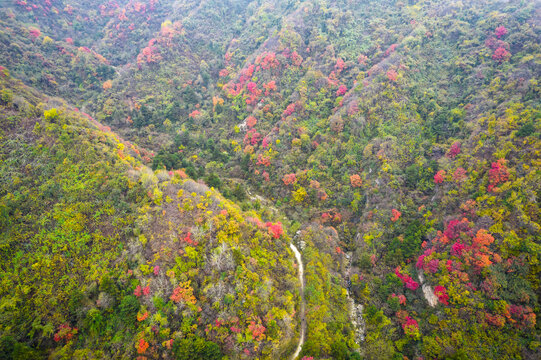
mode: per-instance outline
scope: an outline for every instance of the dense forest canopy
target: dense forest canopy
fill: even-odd
[[[541,359],[541,82],[541,1],[537,0],[294,0],[90,0],[8,0],[0,2],[0,359]]]

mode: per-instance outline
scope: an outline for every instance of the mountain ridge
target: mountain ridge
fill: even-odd
[[[74,313],[63,324],[64,310],[51,310],[37,323],[18,323],[13,317],[34,314],[28,309],[17,311],[10,294],[1,307],[0,335],[2,347],[53,358],[93,356],[161,358],[193,358],[204,357],[253,358],[286,357],[293,353],[300,328],[294,312],[301,306],[288,234],[297,234],[305,270],[306,337],[299,358],[373,359],[388,358],[536,358],[540,352],[539,309],[540,94],[539,1],[318,1],[142,1],[92,2],[35,0],[1,6],[0,33],[2,112],[2,247],[23,264],[20,271],[11,258],[3,260],[2,294],[9,294],[11,278],[24,283],[23,273],[33,271],[29,262],[33,239],[46,242],[43,252],[64,246],[97,220],[116,240],[94,236],[94,242],[119,242],[130,251],[104,245],[103,258],[116,263],[115,273],[81,282],[82,294],[65,294],[61,285],[59,299],[75,298]],[[350,298],[362,306],[365,340],[358,345],[348,310]],[[46,166],[34,172],[17,166],[38,153]],[[57,198],[57,210],[38,221],[42,215],[39,200],[48,201]],[[216,243],[216,222],[233,232]],[[41,124],[32,131],[22,127],[22,139],[13,130],[17,124]],[[35,199],[25,221],[18,209],[25,209],[27,196]],[[273,299],[271,310],[254,300],[263,295]],[[117,314],[138,307],[124,325]],[[97,202],[89,209],[76,200],[79,195]],[[207,267],[211,264],[229,264],[221,275]],[[38,282],[20,287],[34,291],[44,288]],[[145,287],[162,300],[147,300]],[[70,278],[50,274],[47,283]],[[228,317],[220,312],[216,304],[227,305]],[[90,165],[91,159],[100,159],[100,170]],[[103,172],[116,179],[113,183],[103,180]],[[21,78],[28,88],[16,83],[10,76]],[[202,306],[197,313],[191,293]],[[105,217],[115,219],[116,223],[105,225]],[[251,312],[240,311],[247,301]]]

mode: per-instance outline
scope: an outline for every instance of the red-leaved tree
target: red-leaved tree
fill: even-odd
[[[489,182],[488,191],[493,191],[497,185],[501,184],[507,181],[509,177],[509,172],[507,168],[505,159],[502,158],[497,161],[492,163],[491,169],[489,171]]]
[[[508,61],[512,54],[503,47],[498,47],[494,52],[492,58],[498,62],[499,63],[501,63],[505,61]]]
[[[504,26],[500,26],[495,29],[495,34],[498,39],[506,35],[508,31],[507,30]]]

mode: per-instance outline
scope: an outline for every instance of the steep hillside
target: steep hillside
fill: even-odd
[[[0,312],[3,354],[11,358],[38,358],[49,353],[51,358],[108,357],[127,358],[176,354],[180,358],[193,358],[195,353],[208,358],[221,358],[221,354],[263,356],[282,356],[295,346],[297,296],[299,287],[293,257],[280,223],[263,223],[255,212],[245,213],[214,190],[188,179],[183,171],[155,173],[140,163],[148,154],[58,99],[47,98],[14,80],[4,71],[0,84],[2,88],[1,197],[1,226],[2,276]]]
[[[467,359],[508,358],[535,359],[541,357],[540,305],[541,202],[541,1],[349,1],[341,0],[115,1],[35,0],[9,3],[0,9],[0,68],[2,75],[2,249],[3,289],[0,328],[3,346],[52,357],[121,357],[175,358],[286,358],[295,352],[301,328],[307,331],[299,358],[332,359]],[[300,294],[291,242],[301,250],[305,269],[304,298]],[[126,316],[125,306],[137,309]]]

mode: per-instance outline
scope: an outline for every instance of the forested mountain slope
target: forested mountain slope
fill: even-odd
[[[52,358],[103,357],[133,358],[140,354],[174,354],[181,358],[193,358],[194,354],[207,358],[221,358],[221,353],[237,354],[241,351],[254,355],[279,356],[294,344],[297,279],[286,236],[279,222],[262,222],[258,213],[246,213],[204,185],[190,181],[182,170],[153,172],[141,163],[146,151],[122,139],[84,114],[55,99],[44,97],[9,77],[5,71],[2,80],[2,175],[3,193],[1,206],[2,282],[1,293],[2,353],[9,358],[39,358],[54,348]]]
[[[305,303],[306,338],[300,358],[433,359],[537,358],[541,356],[539,315],[541,234],[540,155],[541,1],[287,1],[128,1],[16,0],[0,8],[2,139],[1,192],[2,302],[0,306],[0,344],[9,356],[191,358],[287,358],[296,348],[301,321],[296,311]],[[305,297],[301,300],[291,241],[301,248],[305,270]]]

